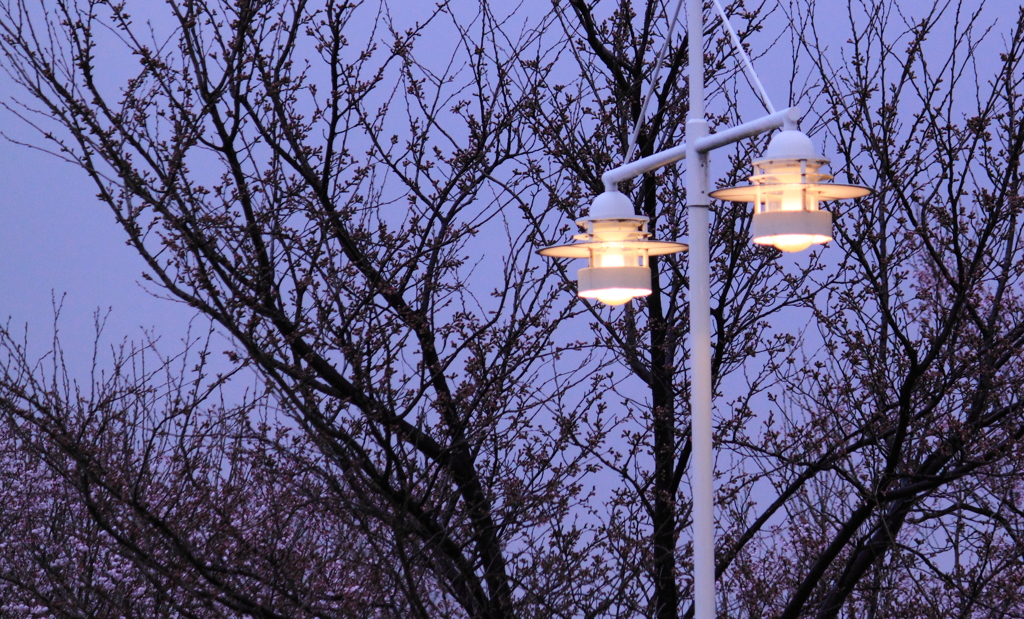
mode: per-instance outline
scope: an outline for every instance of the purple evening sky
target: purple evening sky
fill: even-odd
[[[34,350],[40,353],[49,342],[53,315],[52,299],[64,299],[60,329],[68,351],[91,353],[95,311],[110,312],[105,334],[106,342],[139,337],[141,328],[150,329],[173,341],[184,336],[194,312],[181,304],[155,298],[141,287],[142,260],[124,244],[124,237],[106,207],[96,200],[93,185],[81,170],[50,155],[0,139],[0,319],[9,319],[16,333],[27,324]],[[789,69],[763,59],[757,62],[757,70],[777,104],[784,104]],[[17,140],[40,143],[39,136],[10,113],[0,109],[0,131]],[[1017,3],[989,2],[989,19],[996,22],[995,33],[989,35],[988,46],[999,47],[998,7]],[[899,7],[908,14],[918,14],[932,2],[900,0]],[[0,73],[0,97],[6,99],[16,93],[6,76]],[[143,1],[135,12],[159,13],[163,4]],[[829,3],[818,3],[818,17],[830,10]],[[943,41],[931,41],[933,49]],[[88,354],[81,361],[88,364]]]
[[[143,262],[124,242],[125,237],[105,205],[96,200],[94,185],[80,169],[53,156],[0,139],[0,317],[10,320],[16,334],[27,323],[33,349],[48,345],[53,315],[53,300],[64,300],[60,323],[61,336],[69,351],[89,352],[94,334],[94,313],[110,311],[104,339],[118,341],[123,337],[137,338],[140,328],[155,328],[157,332],[176,339],[184,335],[193,312],[185,306],[155,298],[140,287]],[[0,116],[2,131],[13,138],[39,143],[39,137],[8,113]],[[9,93],[11,85],[2,79],[0,92]]]

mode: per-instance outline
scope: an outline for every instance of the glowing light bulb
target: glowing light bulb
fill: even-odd
[[[625,267],[625,259],[622,253],[618,252],[606,252],[601,255],[600,263],[599,267]]]
[[[613,306],[623,305],[631,300],[636,296],[636,291],[625,289],[617,289],[614,288],[601,290],[599,295],[596,297],[598,301],[606,305]]]
[[[767,238],[771,244],[782,251],[791,253],[802,251],[808,248],[816,242],[815,236],[811,235],[805,235],[792,234],[788,235],[778,235]]]
[[[781,198],[781,202],[779,210],[784,211],[799,211],[804,210],[804,194],[799,185],[788,185],[783,188]]]

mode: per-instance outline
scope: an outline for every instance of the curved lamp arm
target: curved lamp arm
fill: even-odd
[[[794,106],[720,132],[699,138],[695,145],[698,152],[705,153],[749,137],[779,128],[796,129],[802,114],[801,110]],[[617,191],[618,184],[650,171],[678,162],[686,157],[687,143],[683,144],[625,164],[605,172],[601,177],[606,191]]]

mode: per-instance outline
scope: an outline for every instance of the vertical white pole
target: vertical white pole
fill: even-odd
[[[709,184],[708,157],[696,151],[696,141],[708,134],[704,105],[703,0],[687,0],[689,72],[689,113],[687,121],[686,142],[689,146],[687,154],[687,198],[689,218],[689,294],[690,310],[692,466],[694,575],[694,599],[695,619],[715,619],[715,532],[714,521],[711,351],[710,298],[709,199],[707,195]]]

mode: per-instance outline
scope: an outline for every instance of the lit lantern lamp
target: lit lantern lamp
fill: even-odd
[[[823,200],[848,199],[868,196],[872,190],[861,186],[828,183],[832,176],[818,171],[830,161],[817,154],[810,139],[799,130],[784,130],[774,136],[762,158],[752,162],[755,172],[749,179],[752,184],[721,189],[710,193],[711,197],[724,200],[754,203],[754,213],[751,227],[752,241],[757,244],[772,245],[785,252],[799,252],[815,244],[823,244],[832,240],[832,212],[819,210],[819,202]]]
[[[586,232],[573,237],[578,243],[548,247],[537,251],[541,255],[559,258],[589,258],[589,266],[578,271],[578,293],[580,297],[594,299],[611,306],[624,304],[634,298],[651,294],[651,272],[648,261],[650,256],[673,254],[688,249],[685,244],[650,240],[650,234],[647,230],[648,217],[635,215],[630,199],[619,191],[606,191],[596,198],[590,210],[590,216],[575,222]]]

